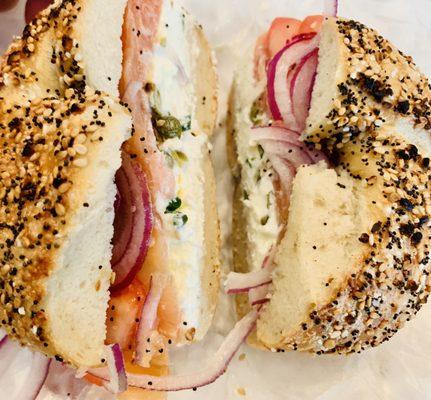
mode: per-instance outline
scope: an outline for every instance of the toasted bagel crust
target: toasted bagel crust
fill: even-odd
[[[96,72],[86,69],[91,57],[82,47],[80,33],[98,20],[89,18],[101,4],[100,0],[84,1],[58,1],[26,27],[22,37],[14,41],[4,57],[0,71],[0,138],[2,149],[0,160],[0,227],[0,282],[0,322],[7,333],[24,344],[77,366],[100,365],[104,350],[106,309],[108,304],[111,275],[110,260],[114,210],[112,206],[115,194],[114,175],[121,162],[120,146],[131,132],[131,118],[127,110],[115,98],[121,67],[121,12],[125,2],[109,1],[112,11],[121,11],[109,25],[104,20],[106,13],[100,16],[100,25],[106,25],[92,38],[104,38],[99,45],[112,41],[113,57],[109,62],[119,67],[117,72],[106,63]],[[105,76],[107,84],[98,84]],[[109,95],[95,89],[105,89]]]
[[[339,232],[343,224],[323,224],[320,230],[314,227],[324,214],[310,201],[306,203],[300,193],[313,195],[313,189],[302,190],[318,170],[305,167],[294,182],[287,234],[281,239],[275,261],[276,267],[269,302],[264,307],[257,325],[257,344],[269,349],[310,351],[318,354],[359,352],[388,340],[416,313],[427,300],[430,290],[430,264],[428,254],[431,206],[428,169],[431,150],[429,108],[431,98],[428,80],[418,70],[409,57],[405,56],[375,31],[353,21],[329,18],[322,27],[318,73],[306,130],[302,137],[333,156],[337,185],[326,190],[346,190],[355,198],[346,216],[351,218],[349,231]],[[249,246],[244,231],[241,204],[237,201],[234,217],[234,266],[247,270],[239,259]],[[336,266],[342,259],[332,257],[324,251],[334,245],[337,250],[355,248],[355,257],[350,258],[347,265]],[[230,131],[231,145],[242,132],[236,124],[235,96],[231,108],[233,116]],[[247,304],[240,301],[240,314],[248,308]],[[354,237],[349,237],[361,226],[365,227]],[[237,193],[242,191],[240,173]],[[331,199],[324,192],[320,191],[323,199]],[[245,90],[237,85],[233,92]],[[310,242],[319,237],[320,242]]]
[[[4,291],[1,310],[7,332],[25,344],[79,367],[99,365],[104,351],[106,307],[109,298],[111,241],[113,230],[114,173],[120,166],[120,147],[131,131],[131,121],[128,111],[117,102],[119,81],[122,70],[122,45],[120,37],[125,0],[59,0],[24,29],[23,37],[14,41],[2,61],[0,79],[0,98],[6,100],[0,107],[0,133],[4,135],[6,153],[0,160],[0,173],[10,174],[12,182],[4,181],[15,190],[18,211],[6,203],[1,211],[5,225],[18,224],[19,230],[11,239],[11,249],[6,250],[5,257],[14,257],[0,277],[9,284],[0,289]],[[219,229],[215,198],[215,183],[211,163],[205,146],[202,164],[204,185],[204,255],[199,270],[202,293],[195,301],[199,315],[199,326],[181,326],[180,341],[186,343],[199,340],[205,335],[211,323],[217,302],[219,277]],[[201,28],[192,17],[179,8],[183,16],[194,56],[192,66],[196,106],[195,131],[210,136],[215,126],[217,106],[217,80],[213,55]],[[28,172],[23,182],[12,179],[23,169]],[[190,299],[190,292],[178,288],[179,295]],[[1,232],[8,241],[10,228]],[[22,216],[8,218],[22,209]],[[6,196],[13,197],[6,185]],[[25,296],[25,301],[17,300],[20,294]],[[19,287],[11,292],[11,284]],[[31,225],[31,235],[26,227]],[[35,218],[37,223],[29,224]]]

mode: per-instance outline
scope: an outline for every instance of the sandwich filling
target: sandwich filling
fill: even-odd
[[[123,75],[120,89],[122,100],[131,111],[134,122],[133,136],[123,145],[123,165],[117,174],[117,194],[112,266],[116,276],[111,289],[111,299],[107,318],[108,344],[119,343],[128,361],[146,368],[151,366],[162,367],[167,365],[168,344],[193,341],[201,318],[199,303],[202,297],[201,268],[204,258],[204,156],[208,151],[208,140],[196,121],[196,97],[193,82],[193,48],[197,45],[189,40],[191,27],[186,22],[187,15],[170,1],[156,1],[143,4],[130,0],[127,6],[123,31]],[[136,194],[129,193],[131,184],[139,186]]]
[[[260,288],[258,294],[254,287],[240,288],[236,287],[236,279],[241,280],[239,276],[231,275],[227,283],[228,292],[241,292],[250,290],[250,304],[265,302],[269,277],[278,245],[286,233],[292,187],[297,170],[300,166],[318,163],[324,169],[329,163],[327,156],[311,142],[307,143],[300,139],[308,113],[317,66],[319,38],[318,32],[323,21],[323,16],[311,16],[302,21],[289,18],[278,18],[274,20],[269,31],[258,40],[250,61],[244,64],[245,71],[239,71],[237,75],[237,85],[242,88],[236,96],[236,129],[242,133],[236,136],[236,144],[238,161],[241,166],[241,192],[239,197],[244,206],[248,229],[247,233],[248,251],[246,255],[249,269],[262,276],[251,284]],[[262,268],[267,270],[266,274],[261,273]]]

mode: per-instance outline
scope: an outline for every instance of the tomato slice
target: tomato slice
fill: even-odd
[[[302,22],[296,19],[290,18],[277,18],[273,21],[268,34],[268,44],[267,44],[270,57],[274,57],[286,44],[293,36],[297,35],[301,26]]]
[[[123,350],[129,348],[133,343],[140,316],[148,289],[143,285],[139,279],[135,278],[128,287],[120,291],[111,297],[107,314],[107,319],[106,323],[107,327],[107,344],[111,344],[118,343]]]
[[[320,31],[324,18],[322,15],[312,15],[314,16],[309,16],[305,18],[301,25],[298,33],[300,34],[305,33],[316,32]]]

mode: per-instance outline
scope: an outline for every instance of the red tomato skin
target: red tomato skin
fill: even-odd
[[[269,54],[271,58],[275,56],[286,44],[293,36],[297,35],[300,28],[302,22],[296,19],[290,18],[276,18],[272,23],[270,28],[268,32],[267,41],[267,46]]]
[[[320,31],[324,18],[322,15],[312,15],[314,16],[309,16],[305,18],[301,25],[299,30],[299,34],[305,33],[316,32]]]

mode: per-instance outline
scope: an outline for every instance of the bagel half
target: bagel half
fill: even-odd
[[[22,37],[15,40],[3,58],[0,73],[0,139],[3,149],[0,158],[0,247],[3,261],[0,270],[0,323],[11,338],[57,359],[82,368],[102,365],[105,361],[108,304],[112,296],[109,289],[115,278],[110,265],[112,251],[115,187],[114,178],[124,156],[137,157],[129,152],[134,131],[133,127],[134,107],[121,102],[120,81],[126,70],[123,60],[126,45],[123,41],[125,8],[132,6],[125,0],[58,0],[26,27]],[[175,345],[200,340],[209,328],[216,307],[218,287],[219,228],[215,202],[215,182],[209,155],[208,139],[214,129],[217,107],[215,66],[211,51],[200,26],[181,8],[166,0],[158,2],[156,34],[148,79],[139,84],[157,88],[159,109],[170,116],[175,102],[178,74],[161,48],[186,52],[181,57],[187,61],[184,91],[176,102],[185,100],[190,111],[188,128],[181,139],[174,143],[166,141],[157,149],[167,164],[171,165],[171,151],[183,151],[186,158],[174,168],[176,194],[181,193],[184,213],[188,213],[189,230],[179,232],[171,228],[173,216],[163,213],[169,201],[156,193],[151,193],[155,212],[161,218],[168,250],[166,273],[172,286],[172,306],[179,310],[180,326],[176,327]],[[148,258],[138,278],[158,271],[159,265]],[[150,247],[155,255],[161,245],[155,237]],[[171,83],[171,98],[166,97],[168,90],[156,86]],[[174,33],[167,31],[172,22]]]
[[[93,0],[84,2],[57,2],[26,28],[22,38],[15,41],[6,53],[1,70],[0,95],[2,99],[0,112],[2,144],[1,167],[1,248],[2,258],[0,308],[2,328],[25,344],[73,364],[88,366],[100,364],[104,352],[105,322],[111,276],[110,259],[114,212],[113,205],[115,194],[114,176],[121,163],[121,145],[131,132],[132,122],[130,114],[117,100],[122,57],[120,39],[124,1],[104,1]],[[110,49],[111,62],[88,49],[81,38],[92,30],[92,47]],[[94,31],[94,14],[100,12],[98,19],[111,22],[99,24],[99,29]],[[98,68],[86,68],[97,63]]]
[[[237,185],[233,219],[234,266],[241,273],[261,268],[263,259],[271,247],[277,245],[274,260],[275,267],[268,302],[262,308],[255,333],[250,340],[255,345],[273,350],[297,350],[318,353],[352,353],[376,346],[392,337],[403,325],[415,315],[426,301],[430,290],[429,235],[429,217],[431,210],[429,190],[430,122],[430,90],[427,78],[421,74],[410,57],[404,55],[374,30],[354,21],[328,17],[323,23],[319,47],[319,61],[309,114],[301,140],[314,144],[331,159],[331,167],[321,163],[298,168],[292,189],[287,223],[283,226],[278,220],[276,206],[265,206],[262,200],[275,194],[267,175],[263,174],[254,189],[248,160],[259,155],[257,146],[250,143],[250,127],[256,124],[252,111],[266,87],[266,78],[256,80],[251,57],[247,59],[237,74],[232,90],[228,133],[229,153]],[[237,298],[239,315],[243,315],[249,308],[246,296]],[[266,226],[259,226],[263,214],[268,215]]]

